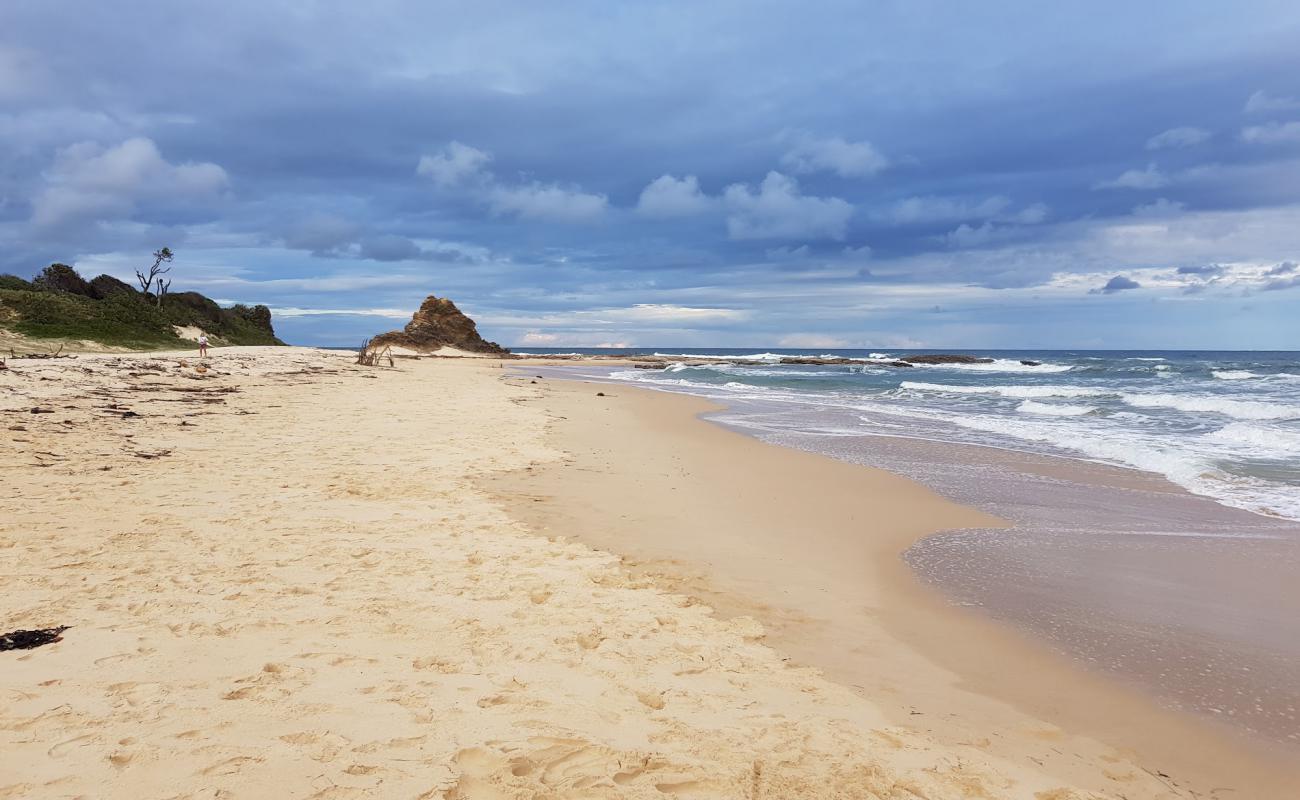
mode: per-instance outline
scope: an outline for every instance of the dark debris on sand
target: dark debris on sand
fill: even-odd
[[[60,641],[63,633],[70,626],[59,626],[54,628],[31,630],[17,630],[0,635],[0,651],[33,649],[48,644]]]

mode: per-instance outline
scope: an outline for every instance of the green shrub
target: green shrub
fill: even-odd
[[[135,288],[129,284],[106,274],[101,274],[89,282],[90,296],[95,299],[103,299],[115,293],[137,294]]]
[[[80,339],[139,349],[182,346],[172,326],[195,326],[222,342],[244,345],[283,345],[274,335],[269,311],[265,306],[222,308],[211,299],[192,291],[165,295],[160,307],[153,298],[105,274],[87,284],[73,269],[54,264],[42,273],[39,285],[11,276],[0,276],[0,325],[32,337]]]
[[[0,289],[21,290],[31,291],[35,288],[30,282],[12,274],[0,274]]]
[[[62,263],[54,263],[47,267],[34,279],[33,283],[37,288],[48,291],[56,291],[91,297],[90,285],[78,274],[74,268]]]

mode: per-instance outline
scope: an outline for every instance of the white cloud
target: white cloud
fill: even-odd
[[[488,202],[495,214],[516,214],[520,217],[534,219],[548,219],[573,222],[587,221],[599,216],[605,211],[608,201],[606,196],[586,193],[576,189],[567,189],[554,184],[535,183],[514,187],[495,187],[488,193]]]
[[[1009,197],[995,196],[979,201],[975,201],[933,196],[914,196],[899,201],[877,217],[896,225],[902,225],[990,218],[1000,213],[1010,205]]]
[[[783,348],[820,348],[833,349],[844,348],[853,346],[848,340],[832,336],[810,333],[795,333],[784,336],[778,340],[777,345]]]
[[[701,191],[697,177],[693,175],[678,179],[668,173],[649,183],[640,195],[636,211],[647,216],[660,217],[691,216],[708,210],[714,202]]]
[[[289,307],[273,307],[271,309],[273,317],[285,317],[333,316],[337,315],[350,316],[371,316],[405,320],[410,320],[412,312],[408,310],[387,308],[362,308],[332,309]]]
[[[495,214],[573,222],[587,221],[601,215],[608,205],[607,196],[584,192],[579,189],[538,182],[514,185],[504,184],[485,168],[492,158],[491,153],[453,141],[434,154],[422,156],[416,168],[416,174],[429,177],[439,187],[467,186],[475,197],[486,203]]]
[[[956,229],[946,234],[945,238],[949,245],[961,248],[977,246],[988,242],[994,238],[1000,229],[995,228],[991,222],[985,222],[976,228],[964,223]]]
[[[1027,225],[1039,224],[1048,217],[1049,211],[1048,207],[1043,203],[1035,203],[1024,208],[1004,220]]]
[[[509,327],[525,327],[531,330],[576,329],[600,329],[615,325],[635,325],[650,328],[660,328],[691,324],[724,323],[744,320],[750,317],[750,311],[730,308],[690,306],[671,304],[636,304],[628,306],[586,309],[536,316],[512,315],[484,315],[476,320],[481,324]],[[601,337],[607,337],[609,333],[601,333]]]
[[[131,216],[139,202],[153,200],[184,202],[216,198],[226,191],[229,181],[226,172],[218,165],[211,163],[186,163],[174,165],[164,159],[151,139],[136,137],[107,150],[92,142],[77,143],[60,151],[53,167],[45,176],[47,184],[34,200],[32,220],[36,225],[49,226],[75,220],[98,219],[118,219]]]
[[[546,333],[534,330],[529,330],[520,335],[512,344],[513,347],[551,348],[589,348],[628,349],[636,346],[631,339],[610,339],[608,332],[595,333],[576,331],[561,331],[553,333]]]
[[[733,184],[724,191],[724,200],[729,212],[727,226],[730,237],[739,240],[773,238],[796,239],[843,239],[854,207],[840,198],[825,198],[801,195],[796,180],[773,170],[766,176],[756,192],[746,184]]]
[[[1263,90],[1259,90],[1250,95],[1244,107],[1245,113],[1256,113],[1272,111],[1284,111],[1300,109],[1300,101],[1292,97],[1274,96]]]
[[[1061,273],[1054,275],[1045,288],[1070,292],[1087,291],[1093,294],[1110,294],[1136,288],[1141,288],[1174,291],[1184,294],[1211,291],[1249,292],[1291,287],[1278,285],[1277,277],[1288,263],[1248,261],[1176,266],[1172,264],[1129,268],[1116,275],[1113,270]]]
[[[889,166],[890,161],[868,141],[850,142],[840,137],[820,138],[802,136],[789,151],[782,156],[781,163],[793,172],[803,174],[829,170],[843,177],[870,177]]]
[[[925,224],[943,222],[957,222],[971,220],[991,220],[1021,224],[1039,224],[1048,216],[1048,207],[1041,203],[1032,204],[1017,211],[1011,210],[1012,202],[1008,197],[996,195],[979,200],[931,196],[918,196],[902,199],[886,210],[875,215],[879,220],[896,225]]]
[[[458,185],[476,176],[481,176],[486,165],[490,162],[492,157],[489,153],[453,140],[435,154],[421,156],[416,169],[417,175],[428,176],[437,186],[446,187]]]
[[[1092,189],[1137,189],[1142,190],[1160,188],[1170,184],[1169,178],[1162,173],[1154,163],[1150,163],[1144,170],[1131,169],[1124,172],[1113,180],[1099,182],[1093,185]]]
[[[603,316],[621,320],[651,322],[692,322],[740,320],[748,317],[748,312],[742,310],[723,308],[694,307],[665,304],[636,304],[628,308],[607,310],[597,313]]]
[[[1171,201],[1162,197],[1151,203],[1137,206],[1133,210],[1133,215],[1141,217],[1165,217],[1174,216],[1183,212],[1187,204],[1176,201]]]
[[[1270,122],[1263,125],[1246,127],[1241,131],[1241,138],[1248,143],[1259,144],[1268,144],[1288,142],[1300,142],[1300,121],[1293,121],[1284,123]]]
[[[1193,146],[1207,141],[1211,136],[1210,132],[1196,127],[1183,126],[1169,129],[1153,136],[1146,141],[1146,149],[1154,150],[1184,148]]]

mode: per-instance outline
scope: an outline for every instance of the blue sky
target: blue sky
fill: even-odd
[[[614,346],[1300,348],[1300,4],[1289,2],[1188,3],[686,2],[447,3],[232,0],[224,3],[7,1],[0,10],[0,271],[30,276],[52,260],[126,277],[164,243],[176,251],[175,284],[223,300],[271,305],[280,334],[293,343],[346,344],[401,324],[428,293],[450,296],[477,319],[485,336],[513,346]]]

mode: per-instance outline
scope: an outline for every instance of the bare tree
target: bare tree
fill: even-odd
[[[156,296],[157,302],[157,306],[161,308],[163,298],[169,291],[172,281],[170,280],[164,281],[160,275],[157,279],[156,286],[158,290]]]
[[[135,271],[143,293],[148,294],[156,278],[160,287],[162,282],[160,275],[170,272],[171,267],[162,268],[161,264],[172,262],[173,254],[167,246],[153,253],[155,259],[154,264],[150,267],[147,275],[139,270]],[[161,294],[158,301],[161,302]]]

